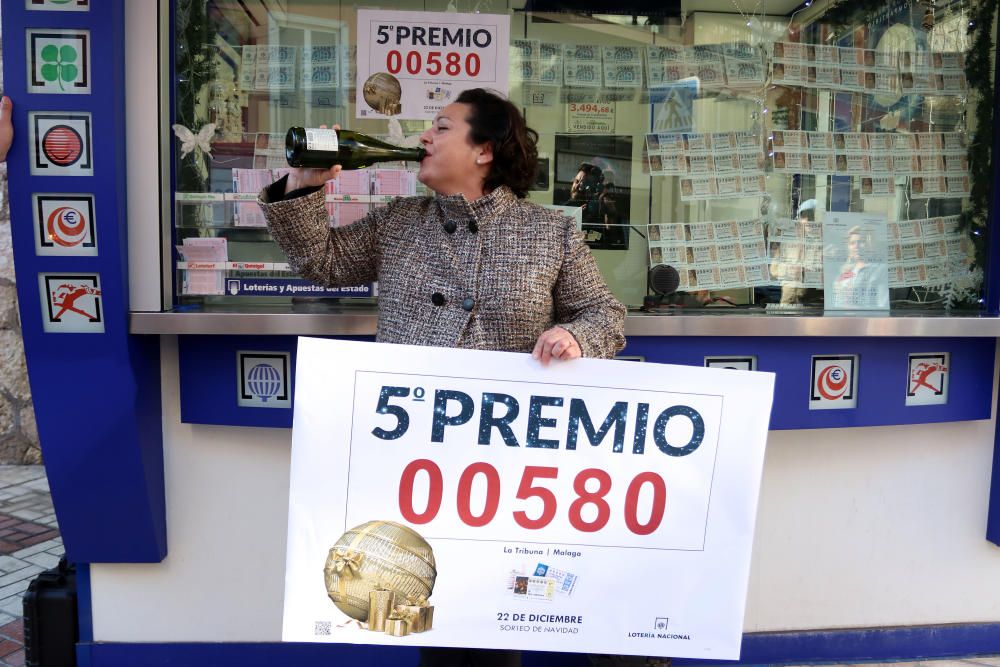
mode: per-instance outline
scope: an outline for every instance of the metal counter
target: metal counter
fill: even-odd
[[[630,312],[626,321],[626,335],[630,336],[837,337],[1000,337],[1000,318],[974,315],[948,316],[930,311],[906,311],[889,315],[851,313],[835,315],[818,311],[809,314],[773,313],[759,310],[706,309],[695,311]],[[134,312],[130,314],[130,331],[134,334],[284,335],[375,335],[377,315],[373,307],[328,306],[317,307],[310,304],[304,307],[208,308],[203,310],[179,312]]]

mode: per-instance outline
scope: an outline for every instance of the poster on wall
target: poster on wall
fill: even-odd
[[[691,132],[694,128],[694,101],[699,95],[699,80],[694,77],[688,77],[675,82],[650,89],[651,114],[653,119],[652,128],[653,132]]]
[[[584,103],[568,102],[566,106],[566,128],[569,133],[593,133],[610,134],[615,131],[616,102],[590,103]]]
[[[889,310],[889,285],[887,228],[886,217],[865,213],[828,212],[822,223],[823,236],[824,308],[828,310]]]
[[[555,181],[553,191],[553,204],[582,208],[583,230],[586,243],[593,249],[627,250],[629,246],[632,154],[632,137],[625,135],[582,135],[556,134],[555,139]]]
[[[357,118],[364,119],[395,117],[399,119],[432,120],[440,109],[454,101],[462,90],[483,87],[508,95],[510,16],[505,15],[440,12],[410,12],[358,9],[356,97]]]
[[[327,642],[403,646],[470,647],[732,659],[739,656],[755,515],[774,381],[774,374],[584,359],[542,367],[531,355],[300,338],[297,356],[282,640],[293,642]]]

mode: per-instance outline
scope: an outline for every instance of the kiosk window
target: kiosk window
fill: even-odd
[[[542,170],[529,199],[573,215],[614,293],[628,306],[792,313],[828,310],[968,312],[980,310],[985,253],[983,230],[965,219],[978,172],[969,164],[978,92],[967,68],[969,7],[966,3],[903,4],[849,14],[840,4],[789,5],[761,16],[758,4],[736,0],[733,13],[692,12],[681,17],[681,8],[616,7],[605,12],[515,2],[444,0],[432,3],[389,2],[366,9],[423,13],[428,27],[443,16],[461,24],[477,12],[509,19],[509,39],[492,51],[506,92],[538,132]],[[447,100],[456,90],[447,75],[475,77],[483,61],[462,50],[462,33],[422,32],[378,63],[368,58],[384,35],[359,27],[358,6],[322,0],[286,0],[274,3],[186,0],[175,3],[176,238],[176,301],[227,305],[288,304],[291,299],[372,305],[374,285],[338,292],[311,289],[295,276],[270,238],[254,199],[258,191],[283,173],[286,129],[334,123],[394,142],[414,141],[429,121],[405,110],[406,76],[426,79],[425,100]],[[395,197],[426,194],[413,165],[399,163],[347,174],[326,189],[330,225],[348,225]],[[665,269],[679,278],[675,281],[650,280]]]

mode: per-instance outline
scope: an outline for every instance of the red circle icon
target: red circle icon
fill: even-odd
[[[51,241],[64,247],[73,247],[84,241],[86,229],[86,220],[84,214],[75,208],[65,206],[54,209],[48,217],[46,223],[48,236]]]
[[[81,135],[73,128],[67,125],[55,125],[45,133],[42,142],[42,149],[45,157],[55,165],[64,167],[70,166],[78,161],[82,155],[83,141]]]
[[[824,399],[831,400],[835,400],[840,398],[847,392],[848,374],[841,366],[832,365],[823,369],[820,373],[817,379],[817,390]]]

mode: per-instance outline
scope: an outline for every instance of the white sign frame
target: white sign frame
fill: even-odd
[[[813,355],[811,359],[809,410],[852,409],[857,407],[859,362],[860,358],[858,354],[842,354],[838,355]],[[847,374],[846,382],[840,373]]]
[[[292,386],[290,353],[278,351],[246,351],[242,350],[237,352],[236,370],[237,374],[237,406],[242,407],[267,408],[290,408],[292,404]],[[254,391],[254,379],[249,376],[254,368],[263,364],[269,365],[277,371],[280,377],[276,390],[273,395],[264,396],[258,391]],[[276,368],[271,362],[280,362],[280,368]]]
[[[28,112],[30,156],[31,160],[30,171],[32,176],[44,175],[61,176],[94,176],[93,157],[93,134],[92,115],[88,112],[44,111]],[[60,164],[47,155],[44,143],[49,132],[61,127],[78,139],[80,144],[80,153],[73,159],[66,158],[66,164]]]
[[[948,403],[950,379],[951,361],[949,352],[926,352],[924,353],[908,353],[908,361],[907,388],[905,398],[905,406],[943,405]]]
[[[33,193],[32,198],[32,212],[34,223],[34,237],[36,254],[40,256],[96,256],[99,252],[96,232],[95,199],[94,194],[84,193]]]
[[[43,329],[46,333],[103,333],[105,329],[105,322],[100,275],[95,273],[38,273],[38,279]]]
[[[85,29],[72,30],[66,29],[27,29],[26,34],[26,56],[28,93],[64,94],[91,94],[92,65],[90,54],[91,32]],[[65,63],[61,60],[64,46],[72,48],[77,60]],[[77,75],[69,81],[62,81],[63,68],[70,66],[76,69]],[[57,58],[53,61],[46,61],[43,56],[43,51],[50,46],[56,47]],[[45,67],[56,68],[56,79],[50,82],[44,78]]]
[[[531,355],[300,338],[297,356],[283,632],[283,641],[497,648],[734,659],[739,656],[757,500],[774,384],[774,374],[586,359],[541,366]],[[428,602],[435,607],[432,630],[399,636],[364,629],[331,603],[322,576],[329,552],[344,532],[370,520],[403,522],[427,539],[433,549],[438,577]],[[434,420],[455,418],[457,402],[438,404],[442,391],[468,392],[485,415],[485,394],[504,393],[524,406],[508,425],[523,446],[514,447],[498,427],[489,428],[489,446],[478,445],[481,429],[476,419],[442,426],[441,442],[432,443]],[[535,442],[558,439],[576,400],[593,413],[595,428],[618,400],[631,401],[630,419],[639,420],[643,401],[648,405],[649,429],[623,426],[622,451],[615,451],[619,431],[612,425],[597,446],[581,426],[578,445],[569,449],[569,430],[558,446],[529,445],[531,420],[536,420]],[[626,493],[638,470],[656,470],[671,481],[662,521],[645,536],[628,527]],[[605,472],[611,479],[605,525],[587,533],[575,529],[570,518],[577,477]],[[538,497],[515,498],[518,478],[529,466],[555,466],[558,475],[534,484],[551,489],[557,507],[545,529],[518,528],[514,509],[535,520],[545,503]],[[488,484],[479,474],[466,495],[454,491],[471,462],[486,462],[500,471],[498,510],[486,526],[473,527],[457,508],[464,497],[472,514],[482,510]],[[444,501],[431,520],[408,523],[399,490],[409,487],[410,512],[428,506],[424,475],[402,485],[400,474],[420,459],[441,468]],[[656,494],[649,488],[631,507],[651,526]],[[546,401],[537,411],[528,404],[558,394],[567,398],[561,407]],[[598,522],[599,512],[578,506],[580,520]],[[406,385],[408,394],[387,394],[385,387]],[[398,406],[407,411],[406,428],[399,431]]]
[[[462,90],[480,87],[490,89],[505,95],[509,94],[509,76],[510,14],[493,14],[358,9],[357,36],[356,118],[365,120],[394,117],[403,120],[432,120],[443,107],[453,102]],[[370,105],[365,98],[366,82],[376,76],[381,77],[379,85],[400,86],[399,112],[388,115]],[[456,62],[458,74],[450,74]],[[455,63],[448,58],[456,53]]]

